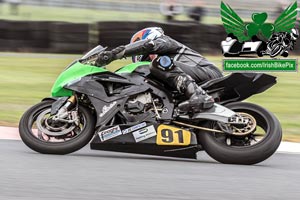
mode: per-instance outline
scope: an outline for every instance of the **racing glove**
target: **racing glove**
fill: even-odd
[[[120,46],[110,51],[106,51],[102,52],[99,54],[97,59],[95,63],[96,66],[103,66],[107,65],[113,61],[117,59],[119,59],[123,57],[125,53],[125,46]]]

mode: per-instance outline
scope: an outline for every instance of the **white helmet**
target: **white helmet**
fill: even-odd
[[[290,35],[292,40],[296,41],[299,36],[299,33],[297,29],[293,28],[291,31]]]

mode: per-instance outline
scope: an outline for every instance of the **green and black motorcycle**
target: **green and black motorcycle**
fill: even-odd
[[[235,73],[200,84],[215,100],[214,108],[197,113],[191,112],[186,113],[178,109],[177,105],[184,100],[184,96],[165,85],[151,75],[149,68],[149,62],[142,62],[130,64],[121,68],[114,73],[109,71],[104,67],[98,67],[94,66],[97,55],[106,49],[99,45],[84,56],[74,62],[63,71],[56,81],[52,89],[52,97],[46,98],[26,111],[19,123],[20,136],[26,145],[37,152],[49,154],[67,154],[78,150],[90,142],[91,149],[122,152],[186,158],[195,158],[198,151],[204,150],[213,158],[221,163],[242,164],[253,164],[261,162],[271,156],[279,146],[282,136],[281,125],[274,115],[262,107],[251,103],[240,102],[254,94],[261,93],[276,83],[276,77],[261,73]]]

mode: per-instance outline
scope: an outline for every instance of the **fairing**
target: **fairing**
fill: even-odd
[[[60,74],[53,86],[51,92],[52,96],[55,97],[71,96],[72,95],[72,91],[64,88],[65,86],[66,85],[71,83],[77,80],[79,81],[82,77],[92,74],[104,72],[108,71],[106,69],[89,65],[85,65],[83,64],[78,61],[79,62],[76,62]]]
[[[70,90],[65,88],[66,85],[75,82],[80,81],[80,79],[86,76],[98,73],[108,72],[108,70],[102,67],[98,67],[90,65],[86,65],[81,63],[78,61],[74,63],[61,73],[55,82],[53,86],[51,91],[52,97],[56,97],[71,96],[73,92]],[[148,62],[141,62],[137,63],[133,63],[125,66],[116,71],[117,74],[126,73],[131,73],[137,68],[142,65],[147,65],[150,63]]]
[[[217,98],[219,104],[225,104],[236,101],[242,101],[255,94],[261,93],[276,84],[276,77],[268,74],[262,73],[234,73],[217,79],[211,80],[200,86],[215,98]]]
[[[125,134],[125,130],[130,126],[123,124],[117,125],[122,131],[119,136],[113,138],[106,141],[101,141],[100,134],[101,136],[101,131],[97,132],[90,145],[91,149],[98,150],[110,151],[132,153],[143,154],[164,156],[171,157],[189,158],[194,159],[196,158],[196,153],[202,149],[201,145],[199,145],[197,141],[196,134],[193,132],[186,131],[191,135],[189,139],[185,145],[179,143],[170,145],[166,143],[163,144],[159,142],[160,140],[160,131],[158,127],[162,125],[155,123],[147,122],[147,127],[153,126],[155,130],[155,136],[138,142],[135,141],[134,132],[126,133]],[[173,137],[176,138],[177,134],[174,133]],[[138,130],[142,130],[142,128]],[[173,127],[175,126],[168,126]]]

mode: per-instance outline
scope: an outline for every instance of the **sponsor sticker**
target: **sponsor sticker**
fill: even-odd
[[[127,134],[131,132],[135,131],[146,126],[146,122],[144,122],[139,124],[138,124],[123,130],[123,134]]]
[[[132,133],[136,142],[139,142],[155,136],[157,135],[156,131],[153,125],[146,127],[139,130],[135,131]]]
[[[161,126],[160,124],[157,130],[156,144],[158,145],[185,146],[190,145],[191,141],[191,135],[190,131],[189,131],[172,126],[162,124]]]
[[[114,126],[114,127],[104,130],[98,133],[99,136],[101,141],[103,142],[104,141],[111,139],[120,135],[122,135],[122,132],[119,126]]]
[[[114,102],[107,106],[108,105],[104,105],[102,109],[102,113],[99,114],[99,117],[103,117],[106,113],[114,107],[117,103],[115,100]]]

